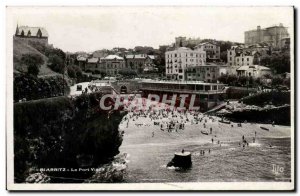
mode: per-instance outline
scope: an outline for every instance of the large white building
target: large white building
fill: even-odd
[[[166,75],[169,79],[178,80],[186,80],[185,71],[186,68],[193,67],[201,66],[206,64],[206,52],[204,51],[196,51],[189,48],[183,47],[181,47],[173,51],[168,51],[165,53],[166,69]]]

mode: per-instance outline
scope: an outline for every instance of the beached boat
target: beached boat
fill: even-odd
[[[208,132],[204,131],[201,131],[202,134],[207,135],[208,135]]]
[[[261,126],[259,127],[264,130],[269,131],[269,129]]]
[[[219,120],[219,122],[227,124],[228,124],[232,123],[229,121]]]

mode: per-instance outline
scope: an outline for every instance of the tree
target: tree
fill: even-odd
[[[242,85],[242,86],[247,84],[248,78],[247,76],[240,76],[238,79],[239,84]]]
[[[196,44],[190,43],[189,43],[185,46],[188,48],[192,49],[193,50],[196,46]]]
[[[260,77],[258,77],[254,79],[254,84],[258,86],[262,85],[262,82]]]
[[[290,72],[290,53],[287,51],[278,53],[273,53],[270,55],[266,54],[262,56],[260,61],[262,66],[263,65],[266,66],[273,70],[275,73],[279,74],[287,72]]]
[[[284,84],[283,83],[283,79],[280,77],[274,77],[272,80],[272,86],[276,86]]]
[[[48,62],[48,66],[54,71],[59,73],[63,73],[64,71],[64,63],[63,59],[59,56],[55,54],[54,55],[49,57]]]
[[[82,77],[82,71],[80,67],[78,66],[73,66],[74,71],[76,72],[76,76],[77,78]]]
[[[28,53],[30,54],[23,54],[21,58],[21,63],[27,65],[27,66],[34,65],[38,65],[36,66],[43,64],[44,62],[44,60],[40,55],[36,54]]]
[[[227,49],[226,51],[222,51],[220,54],[220,58],[223,62],[227,63]]]
[[[27,73],[33,75],[33,76],[37,76],[39,72],[39,66],[35,64],[32,64],[28,66],[28,68]]]
[[[221,75],[218,79],[219,82],[225,84],[227,83],[227,75],[223,75],[225,74]]]
[[[130,69],[123,69],[119,71],[119,75],[120,74],[124,76],[136,76],[137,74],[134,70]]]
[[[55,48],[46,48],[45,54],[47,57],[56,56],[60,57],[63,61],[65,60],[66,56],[66,55],[61,49]]]
[[[227,80],[227,84],[235,86],[234,85],[236,84],[237,80],[238,79],[236,75],[228,75]]]
[[[72,66],[69,66],[67,70],[69,77],[74,78],[76,78],[76,73]]]

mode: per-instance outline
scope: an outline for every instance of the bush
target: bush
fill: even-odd
[[[52,55],[54,56],[50,56],[48,60],[48,67],[52,69],[54,71],[59,73],[63,73],[64,71],[64,61],[61,57],[57,55]]]
[[[130,76],[137,75],[137,74],[134,70],[128,69],[122,69],[124,70],[120,70],[119,73],[120,74],[126,76]]]
[[[277,106],[285,104],[290,104],[290,92],[286,91],[285,92],[277,91],[273,91],[269,92],[265,92],[246,97],[241,100],[246,104],[251,105],[262,106],[272,103],[272,104]]]
[[[63,97],[59,97],[53,98],[14,104],[14,160],[15,176],[16,182],[23,182],[29,174],[31,168],[82,168],[77,156],[84,155],[92,159],[91,167],[99,167],[100,164],[106,163],[119,153],[119,147],[122,142],[122,136],[118,130],[119,124],[125,114],[115,111],[111,114],[109,118],[107,112],[100,111],[97,99],[101,99],[101,94],[91,94],[89,95],[82,95],[74,99]],[[89,177],[90,174],[79,172],[66,172],[54,172],[48,173],[52,176],[80,178]],[[55,178],[51,178],[51,182],[57,182]],[[60,182],[70,182],[65,179]]]
[[[69,66],[67,69],[68,74],[70,78],[76,78],[76,73],[72,66]]]
[[[73,65],[72,66],[76,74],[77,79],[78,78],[82,77],[83,73],[82,75],[82,70],[79,66]]]
[[[39,55],[38,54],[34,54],[28,53],[30,54],[23,54],[21,58],[21,63],[27,65],[27,66],[34,65],[42,65],[44,63],[44,59]]]
[[[33,65],[29,65],[27,73],[33,75],[33,76],[37,76],[39,72],[39,68],[38,65],[37,65],[31,64]]]
[[[275,86],[282,85],[284,81],[283,80],[281,77],[274,77],[272,80],[272,86]]]
[[[31,100],[39,99],[64,95],[62,94],[69,89],[67,89],[68,87],[66,81],[60,76],[49,77],[45,78],[38,78],[29,74],[14,74],[14,82],[13,80],[14,89],[13,93],[14,98],[14,102],[17,102],[22,99]]]

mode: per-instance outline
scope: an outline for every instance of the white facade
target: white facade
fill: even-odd
[[[248,66],[253,65],[253,58],[254,60],[253,56],[242,54],[239,55],[241,56],[236,56],[235,59],[235,64],[236,62],[235,66],[241,66],[246,65]]]
[[[218,60],[220,59],[220,46],[216,44],[208,42],[207,42],[199,44],[195,48],[195,50],[204,51],[206,52],[207,59],[211,61]]]
[[[245,66],[243,65],[250,66],[254,65],[254,59],[259,60],[259,54],[256,50],[252,51],[247,48],[243,48],[238,46],[232,46],[231,49],[227,50],[227,58],[228,66],[236,67]]]
[[[246,66],[245,65],[240,67],[235,71],[237,71],[237,75],[240,76],[263,77],[265,75],[272,75],[272,72],[270,68],[263,66],[256,65]]]
[[[168,51],[165,53],[166,69],[166,76],[171,79],[178,80],[186,80],[185,75],[185,69],[189,67],[193,67],[205,65],[206,63],[206,52],[204,51],[196,51],[185,47],[181,47],[176,50],[172,51]]]

